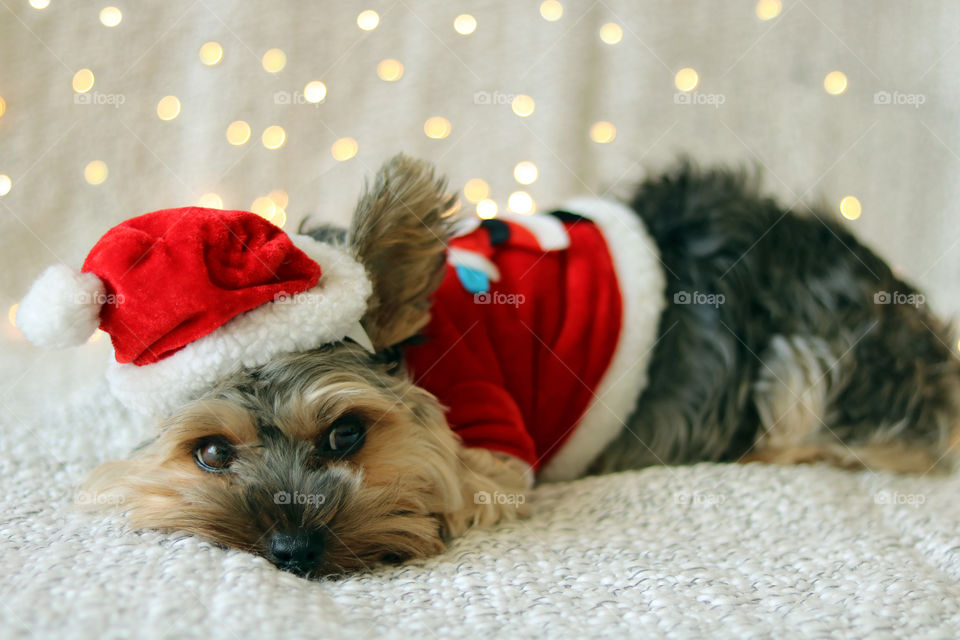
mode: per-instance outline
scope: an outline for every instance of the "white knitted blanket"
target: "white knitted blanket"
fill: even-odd
[[[95,517],[70,509],[72,487],[96,461],[123,453],[143,429],[105,395],[103,384],[95,381],[80,400],[5,422],[0,447],[0,636],[15,638],[304,638],[415,637],[426,640],[454,637],[730,637],[952,638],[960,636],[960,547],[956,533],[960,527],[960,478],[911,478],[810,467],[700,465],[686,468],[659,468],[542,487],[535,492],[530,520],[468,534],[437,558],[333,581],[309,582],[279,571],[262,559],[187,536],[124,532],[120,519]]]

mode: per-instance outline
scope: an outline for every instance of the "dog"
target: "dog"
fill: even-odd
[[[561,480],[659,465],[699,462],[827,463],[838,467],[920,473],[949,469],[956,459],[960,370],[948,326],[929,311],[922,296],[821,208],[800,216],[762,195],[753,173],[720,169],[701,170],[686,162],[644,181],[627,203],[578,199],[549,214],[502,215],[488,221],[464,215],[430,165],[400,155],[385,164],[360,199],[349,228],[310,228],[308,260],[256,306],[184,293],[149,292],[142,303],[119,300],[165,281],[149,269],[131,287],[124,284],[145,262],[167,260],[155,246],[176,234],[183,220],[224,214],[192,208],[134,251],[124,244],[131,234],[152,233],[146,215],[91,253],[82,271],[42,276],[20,306],[17,322],[28,338],[50,347],[79,342],[97,323],[111,334],[119,364],[107,374],[116,393],[130,405],[149,403],[162,419],[155,434],[124,459],[97,466],[83,487],[91,505],[120,505],[133,527],[185,532],[264,557],[281,569],[312,579],[435,554],[469,529],[523,517],[532,480]],[[255,257],[273,274],[303,260],[293,247],[274,251],[285,233],[244,221],[226,242],[269,247]],[[86,328],[48,320],[51,292],[78,288],[108,302],[81,308]],[[283,344],[249,358],[234,328],[267,318],[245,341],[259,340],[266,332]],[[225,330],[238,351],[202,375],[196,364],[210,360],[212,337]],[[195,308],[155,332],[156,318],[195,299]],[[144,304],[123,322],[146,324],[132,339],[120,324],[125,304]],[[205,278],[239,288],[234,256],[228,273]],[[193,245],[196,233],[167,244],[171,253]],[[229,306],[232,311],[208,321],[214,332],[193,325]],[[203,245],[200,269],[208,273],[212,246]],[[153,367],[162,374],[151,387],[140,374]],[[114,266],[109,251],[124,253],[129,261]],[[203,383],[187,392],[179,387],[198,378]]]

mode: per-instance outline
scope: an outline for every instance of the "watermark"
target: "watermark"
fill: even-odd
[[[691,494],[685,493],[679,493],[674,496],[674,503],[681,505],[704,506],[710,507],[724,504],[728,498],[724,494],[712,493],[696,492]]]
[[[297,91],[290,92],[281,90],[274,92],[273,99],[275,105],[312,105],[318,109],[322,101],[314,100],[309,100],[304,93]]]
[[[292,493],[285,491],[278,491],[273,496],[275,504],[282,505],[321,505],[325,503],[325,494],[307,494],[296,491]]]
[[[282,292],[274,295],[273,302],[276,304],[316,304],[323,301],[325,298],[324,294],[302,292],[291,294]]]
[[[716,308],[725,303],[725,295],[721,294],[705,293],[697,291],[690,292],[688,291],[679,291],[674,294],[674,304],[681,305],[708,305]]]
[[[474,104],[479,105],[510,105],[518,94],[510,94],[497,91],[481,91],[474,92],[473,99]]]
[[[874,292],[874,304],[883,305],[909,305],[918,308],[925,304],[925,295],[918,293],[907,293],[896,291],[891,292],[883,291]]]
[[[897,91],[891,91],[881,90],[874,93],[873,100],[874,104],[879,105],[898,105],[911,106],[916,109],[926,102],[926,95],[919,93],[905,93]]]
[[[76,492],[74,496],[74,500],[76,504],[91,506],[117,506],[125,503],[125,497],[121,495],[106,493],[95,493],[81,490]]]
[[[525,296],[522,294],[507,294],[500,292],[483,292],[474,294],[474,303],[484,305],[509,305],[517,307],[525,303]]]
[[[525,493],[504,493],[499,491],[489,492],[483,490],[474,493],[474,504],[519,505],[524,504],[526,499]]]
[[[694,91],[692,92],[681,92],[674,93],[673,100],[675,104],[683,105],[706,106],[711,106],[717,109],[726,102],[726,98],[724,94],[703,93]]]
[[[927,497],[923,494],[901,493],[894,491],[881,490],[876,493],[873,498],[875,504],[884,505],[904,505],[916,508],[925,503]]]
[[[123,304],[125,299],[124,294],[109,294],[98,292],[93,293],[81,291],[76,294],[75,300],[77,304],[88,305],[88,304],[105,305],[116,305]]]
[[[126,102],[125,94],[118,94],[104,93],[95,91],[81,94],[75,94],[73,97],[74,104],[85,105],[101,105],[112,106],[117,109]]]

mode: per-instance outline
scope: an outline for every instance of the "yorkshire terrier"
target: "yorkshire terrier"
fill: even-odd
[[[213,323],[218,331],[238,326],[254,313],[314,294],[322,304],[337,304],[336,264],[359,263],[357,312],[324,310],[323,340],[306,348],[294,338],[261,361],[238,355],[183,399],[166,393],[193,373],[170,374],[155,389],[141,384],[134,395],[141,400],[167,399],[156,434],[124,460],[106,462],[93,471],[83,491],[108,498],[87,502],[120,505],[134,527],[186,532],[265,557],[281,569],[314,578],[437,553],[467,530],[522,516],[533,476],[546,480],[701,461],[823,462],[843,467],[919,473],[951,467],[958,431],[960,372],[948,326],[929,311],[923,297],[822,209],[800,216],[760,194],[755,176],[737,171],[696,169],[686,162],[641,184],[627,204],[582,198],[548,214],[502,215],[485,221],[462,215],[430,165],[400,155],[384,165],[359,201],[348,231],[324,226],[306,232],[320,276],[255,307],[241,305]],[[100,276],[92,253],[80,276],[107,302],[91,315],[113,338],[119,366],[110,381],[173,361],[208,338],[201,330],[165,347],[168,331],[131,356],[109,313],[122,313],[123,276]],[[28,337],[42,343],[73,328],[54,323],[45,340],[34,327],[46,313],[43,295],[30,291],[17,318]],[[217,300],[175,324],[176,332],[221,303]],[[270,330],[282,340],[302,325],[288,320]],[[332,325],[355,314],[362,328],[330,329]],[[154,246],[146,243],[126,269],[129,273]],[[184,216],[227,215],[191,207]],[[286,257],[269,268],[271,275],[291,263]]]

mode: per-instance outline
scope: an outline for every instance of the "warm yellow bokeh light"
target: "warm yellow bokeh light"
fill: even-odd
[[[538,169],[534,163],[527,161],[522,161],[515,165],[513,175],[517,182],[524,185],[529,185],[536,181],[538,177]]]
[[[241,120],[231,122],[226,131],[226,136],[230,144],[238,146],[246,143],[249,139],[251,135],[251,129],[248,123]]]
[[[374,29],[378,26],[380,18],[377,12],[373,10],[363,10],[357,17],[356,21],[359,28],[365,31],[370,31]]]
[[[540,14],[546,21],[553,22],[559,20],[563,14],[563,5],[557,0],[544,0],[540,6]]]
[[[284,209],[288,206],[289,202],[289,198],[287,193],[283,190],[278,189],[271,192],[268,196],[276,205],[279,208]]]
[[[825,76],[823,84],[826,92],[832,95],[840,95],[846,91],[848,84],[847,76],[842,71],[832,71]]]
[[[769,20],[778,16],[782,10],[782,5],[781,0],[759,0],[755,8],[756,14],[761,20]]]
[[[84,170],[84,177],[87,182],[92,185],[100,185],[107,179],[109,171],[107,165],[102,161],[96,160],[87,164]]]
[[[76,72],[73,78],[72,83],[73,90],[77,93],[86,93],[93,87],[95,80],[93,72],[89,69],[85,68]]]
[[[179,115],[181,107],[179,99],[173,95],[164,97],[160,100],[157,106],[157,115],[162,120],[168,121],[174,119]]]
[[[221,197],[215,193],[211,192],[202,195],[197,202],[197,206],[208,208],[223,209],[223,202]]]
[[[304,86],[304,96],[307,101],[311,103],[318,103],[323,102],[327,93],[327,89],[324,83],[320,81],[311,81]]]
[[[601,28],[599,32],[600,38],[604,43],[611,45],[617,44],[622,40],[623,32],[621,27],[615,23],[606,23]]]
[[[217,64],[223,59],[223,48],[218,42],[213,41],[203,44],[199,51],[199,56],[202,63],[208,66],[212,66]]]
[[[377,67],[377,74],[380,79],[389,82],[393,82],[399,80],[403,75],[404,69],[402,63],[395,59],[385,59],[380,62]]]
[[[533,213],[535,206],[533,199],[526,191],[515,191],[508,197],[508,209],[513,212],[519,214],[528,214]]]
[[[592,141],[602,144],[612,142],[616,136],[616,129],[614,125],[607,121],[598,121],[591,126],[589,134]]]
[[[122,20],[122,12],[117,7],[111,6],[107,6],[100,11],[99,18],[102,24],[107,27],[116,27]]]
[[[271,125],[264,130],[261,140],[263,145],[268,149],[275,150],[283,146],[286,140],[286,134],[283,128],[277,125]]]
[[[46,8],[50,5],[50,0],[29,0],[30,6],[37,10],[41,10]]]
[[[490,199],[485,199],[477,203],[476,210],[478,216],[483,219],[491,219],[496,216],[498,209],[496,202]]]
[[[251,205],[250,211],[267,219],[269,219],[275,214],[277,206],[271,198],[263,196],[255,199]]]
[[[439,116],[435,116],[428,119],[424,125],[424,131],[427,137],[434,139],[442,139],[448,137],[451,131],[451,125],[450,121],[443,117]]]
[[[1,115],[2,117],[5,112],[6,105],[5,101],[1,96],[0,98],[0,117]]]
[[[107,333],[99,329],[98,328],[90,337],[87,341],[88,344],[92,344],[97,342],[102,339],[105,334]]]
[[[680,70],[675,74],[674,82],[677,89],[681,91],[688,92],[696,88],[699,81],[699,77],[696,71],[692,68],[687,67]]]
[[[285,67],[286,61],[286,55],[282,50],[274,48],[267,51],[263,56],[262,61],[262,65],[265,70],[271,73],[276,73],[280,71]]]
[[[456,17],[454,21],[454,30],[461,35],[468,35],[473,33],[477,27],[477,21],[471,14],[461,14]]]
[[[533,98],[527,95],[522,94],[515,96],[511,104],[511,108],[515,114],[521,117],[527,117],[533,114],[535,107],[535,102]]]
[[[472,204],[476,204],[488,197],[489,193],[489,186],[487,182],[479,178],[475,178],[468,181],[465,185],[463,190],[465,199]]]
[[[4,196],[8,194],[12,187],[12,180],[8,175],[4,174],[0,174],[0,196]]]
[[[16,316],[18,307],[18,303],[14,303],[10,308],[8,312],[8,318],[10,325],[16,328],[17,327],[16,322]]]
[[[278,206],[275,211],[274,215],[268,218],[269,222],[270,222],[279,227],[283,227],[286,224],[287,216],[285,211],[286,210]]]
[[[849,220],[857,220],[861,215],[862,209],[860,201],[855,196],[845,196],[840,203],[840,210],[843,217]]]
[[[358,151],[358,144],[356,140],[349,137],[341,138],[334,142],[331,148],[331,155],[338,161],[346,161],[356,156]]]

